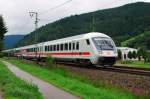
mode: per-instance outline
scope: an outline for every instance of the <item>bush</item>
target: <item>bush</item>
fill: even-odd
[[[145,60],[144,61],[145,63],[149,63],[150,61],[150,52],[147,51],[145,55]]]
[[[128,56],[131,60],[133,56],[131,51],[128,52]]]
[[[118,54],[118,60],[121,60],[122,56],[122,54],[121,50],[117,50]]]
[[[49,68],[54,68],[56,65],[54,61],[54,58],[50,56],[47,57],[45,63],[46,61],[46,66]]]
[[[6,55],[4,53],[0,53],[0,58],[4,57]]]

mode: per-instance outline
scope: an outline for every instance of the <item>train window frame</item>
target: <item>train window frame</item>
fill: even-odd
[[[90,41],[91,40],[87,39],[86,40],[87,45],[90,45]]]

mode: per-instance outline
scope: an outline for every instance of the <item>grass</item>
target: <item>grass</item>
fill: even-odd
[[[37,86],[30,84],[18,78],[11,72],[10,72],[2,62],[0,62],[0,88],[2,91],[4,99],[43,99],[41,94],[38,90]]]
[[[150,63],[144,63],[144,61],[138,61],[134,60],[136,61],[131,60],[128,60],[124,61],[119,61],[116,63],[125,64],[132,67],[137,67],[146,68],[150,68]]]
[[[118,89],[114,87],[107,85],[107,86],[100,82],[100,81],[95,83],[91,81],[86,78],[79,75],[76,75],[72,74],[68,71],[62,68],[57,68],[49,70],[45,68],[38,66],[35,64],[31,64],[25,63],[19,60],[13,59],[11,59],[8,61],[16,65],[20,68],[24,70],[41,79],[53,84],[54,85],[63,89],[69,92],[70,92],[75,95],[79,96],[83,99],[148,99],[147,97],[141,96],[136,96],[129,92],[124,90]]]

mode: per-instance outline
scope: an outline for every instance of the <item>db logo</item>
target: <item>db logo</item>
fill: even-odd
[[[110,52],[107,52],[107,55],[110,55]]]

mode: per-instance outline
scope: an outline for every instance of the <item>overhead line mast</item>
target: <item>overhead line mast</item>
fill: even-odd
[[[38,23],[40,19],[38,17],[38,12],[29,12],[31,19],[34,15],[35,17],[35,22],[34,20],[35,27],[35,31],[37,31],[38,27]],[[38,34],[36,32],[35,34],[35,43],[36,49],[35,47],[36,56],[35,57],[37,58],[38,47],[37,43],[39,42],[37,42],[38,38]]]
[[[31,19],[34,15],[35,17],[35,22],[34,20],[35,24],[34,22],[35,26],[35,32],[38,28],[38,24],[40,19],[38,17],[38,12],[29,12]],[[36,32],[35,35],[35,42],[36,44],[38,39],[37,38]]]
[[[50,9],[41,13],[35,12],[29,12],[31,18],[34,17],[35,17],[35,22],[34,20],[35,24],[35,31],[37,32],[39,20],[40,20],[39,17],[39,15],[46,13],[51,10],[53,10],[66,4],[72,1],[73,0],[69,0],[65,2]],[[38,41],[37,43],[38,39],[38,35],[39,34],[35,33],[35,40],[36,50],[35,48],[36,52],[36,56],[37,58],[38,45],[37,46]],[[39,55],[39,57],[40,57],[40,56]]]

